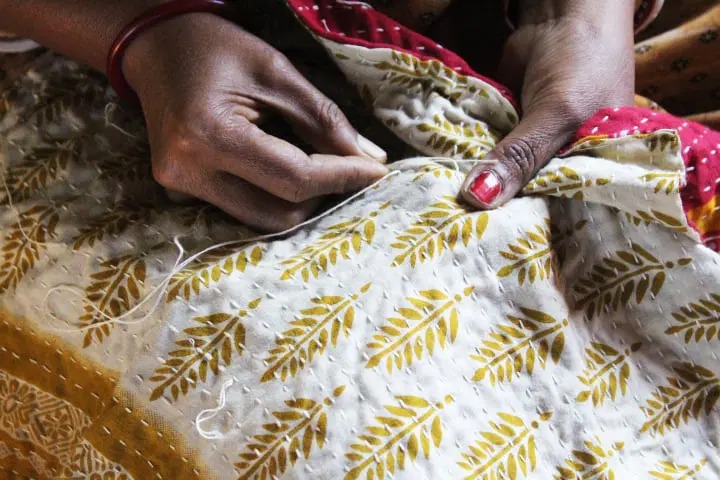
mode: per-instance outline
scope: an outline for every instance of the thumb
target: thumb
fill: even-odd
[[[572,138],[575,128],[566,121],[567,116],[554,110],[529,111],[519,125],[498,144],[485,158],[486,162],[475,167],[468,175],[462,186],[461,195],[466,202],[480,209],[493,209],[503,205],[518,194],[537,172],[541,168]]]

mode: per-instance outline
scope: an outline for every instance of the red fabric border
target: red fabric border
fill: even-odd
[[[597,136],[605,136],[615,138],[636,134],[650,133],[663,129],[671,129],[676,131],[681,139],[681,151],[686,170],[686,183],[681,190],[681,197],[684,211],[687,213],[708,203],[720,194],[720,134],[706,126],[667,114],[639,107],[602,108],[578,130],[575,140],[579,141],[586,137]],[[717,237],[720,232],[700,232],[707,238]]]
[[[519,111],[519,105],[510,90],[501,84],[476,72],[458,55],[417,32],[406,27],[361,1],[349,0],[286,0],[290,7],[308,28],[315,34],[323,38],[339,43],[360,46],[368,48],[387,48],[407,53],[423,60],[438,60],[450,68],[464,75],[477,78],[493,86]]]

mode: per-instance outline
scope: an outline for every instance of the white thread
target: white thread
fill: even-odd
[[[175,236],[172,241],[178,248],[179,254],[168,277],[147,295],[141,302],[124,314],[116,317],[109,316],[92,303],[88,304],[93,310],[106,320],[85,326],[68,329],[52,326],[49,327],[56,331],[68,333],[75,333],[87,331],[109,323],[114,323],[122,325],[132,325],[144,322],[157,310],[165,292],[163,283],[170,281],[174,275],[175,275],[185,267],[180,267],[185,250],[179,240],[179,236]],[[59,318],[54,314],[49,312],[49,296],[58,291],[73,292],[77,293],[77,298],[83,298],[85,294],[85,290],[74,285],[61,284],[55,286],[48,290],[42,304],[42,318],[47,318],[51,316],[54,318]],[[149,311],[142,317],[129,321],[121,320],[125,315],[134,313],[156,293],[159,287],[163,287]]]
[[[399,175],[400,171],[396,170],[389,173],[369,186],[324,212],[296,226],[281,232],[225,242],[213,245],[189,257],[183,261],[185,250],[181,243],[179,235],[174,237],[173,242],[180,252],[170,272],[166,274],[162,281],[134,306],[123,314],[116,316],[109,315],[92,303],[86,304],[105,320],[88,325],[71,328],[49,327],[55,330],[67,333],[79,333],[98,328],[107,324],[134,325],[139,324],[149,319],[156,311],[166,292],[168,286],[173,277],[186,268],[196,260],[209,252],[226,247],[239,245],[277,238],[293,233],[302,228],[318,221],[330,215],[363,195],[392,176]],[[84,297],[84,290],[74,285],[60,284],[49,289],[44,297],[41,308],[42,318],[60,318],[50,310],[50,297],[57,292],[71,292],[80,298]],[[491,160],[440,158],[416,157],[415,160],[432,161],[436,163],[450,163],[459,171],[459,163],[495,163]],[[132,316],[155,297],[157,297],[147,313],[140,317],[129,320],[124,319]]]
[[[111,102],[106,105],[104,110],[104,114],[105,126],[113,128],[119,131],[125,135],[131,138],[138,140],[141,138],[125,130],[119,126],[115,124],[110,121],[110,115],[115,112],[118,106],[116,103]]]
[[[6,171],[9,171],[9,165],[6,165],[6,160],[8,157],[7,153],[4,151],[2,155],[2,164],[0,164],[0,168],[2,171],[0,174],[7,199],[8,209],[14,211],[17,221],[17,226],[22,236],[28,243],[38,245],[43,245],[43,243],[30,238],[25,231],[22,225],[23,220],[23,216],[13,203],[12,194],[6,179]],[[3,143],[3,150],[7,149],[7,145]]]
[[[115,323],[125,325],[133,325],[141,323],[148,319],[157,309],[169,283],[175,275],[183,270],[197,259],[210,252],[221,248],[273,239],[287,235],[328,216],[352,202],[389,178],[398,175],[401,171],[392,171],[374,183],[324,212],[298,225],[281,232],[225,242],[211,246],[193,255],[181,262],[176,262],[169,274],[138,303],[126,312],[117,316],[110,316],[91,303],[88,304],[95,312],[106,320],[85,326],[72,329],[63,329],[56,327],[51,327],[58,331],[70,333],[81,332],[100,327],[106,324]],[[41,309],[43,319],[50,317],[49,301],[52,294],[56,292],[77,292],[79,288],[69,285],[56,285],[48,290],[44,298]],[[158,295],[156,300],[150,311],[143,316],[132,320],[122,320],[133,315],[156,295]],[[181,252],[177,260],[180,260],[185,251],[177,236],[172,240]],[[52,314],[55,319],[57,315]]]
[[[196,416],[195,425],[196,430],[200,436],[208,440],[217,440],[225,438],[224,434],[218,430],[204,430],[201,425],[203,422],[213,419],[226,405],[226,396],[228,389],[234,385],[234,379],[231,378],[223,384],[219,397],[218,405],[216,408],[203,410]]]

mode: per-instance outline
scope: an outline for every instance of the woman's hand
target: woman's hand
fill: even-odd
[[[199,198],[211,203],[252,227],[268,231],[279,231],[298,224],[311,214],[324,195],[352,192],[367,186],[387,173],[385,153],[356,132],[338,107],[310,84],[281,53],[229,21],[209,14],[189,14],[154,27],[130,45],[124,65],[126,76],[140,98],[146,119],[151,150],[154,176],[158,182],[169,190]],[[317,153],[308,155],[299,148],[262,130],[259,126],[268,112],[282,116]]]
[[[518,194],[527,183],[572,137],[581,124],[600,108],[633,104],[634,85],[633,26],[634,2],[626,0],[520,0],[520,24],[506,44],[501,67],[501,79],[521,94],[523,117],[520,124],[486,157],[495,164],[478,166],[469,174],[462,188],[462,197],[478,208],[494,208],[502,205]]]

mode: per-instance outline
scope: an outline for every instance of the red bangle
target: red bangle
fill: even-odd
[[[232,3],[224,0],[173,0],[147,10],[136,18],[126,27],[117,36],[107,57],[107,75],[111,85],[120,98],[137,102],[137,96],[127,81],[122,68],[124,54],[132,41],[149,28],[173,17],[189,13],[202,12],[212,13],[224,16],[230,16]]]

